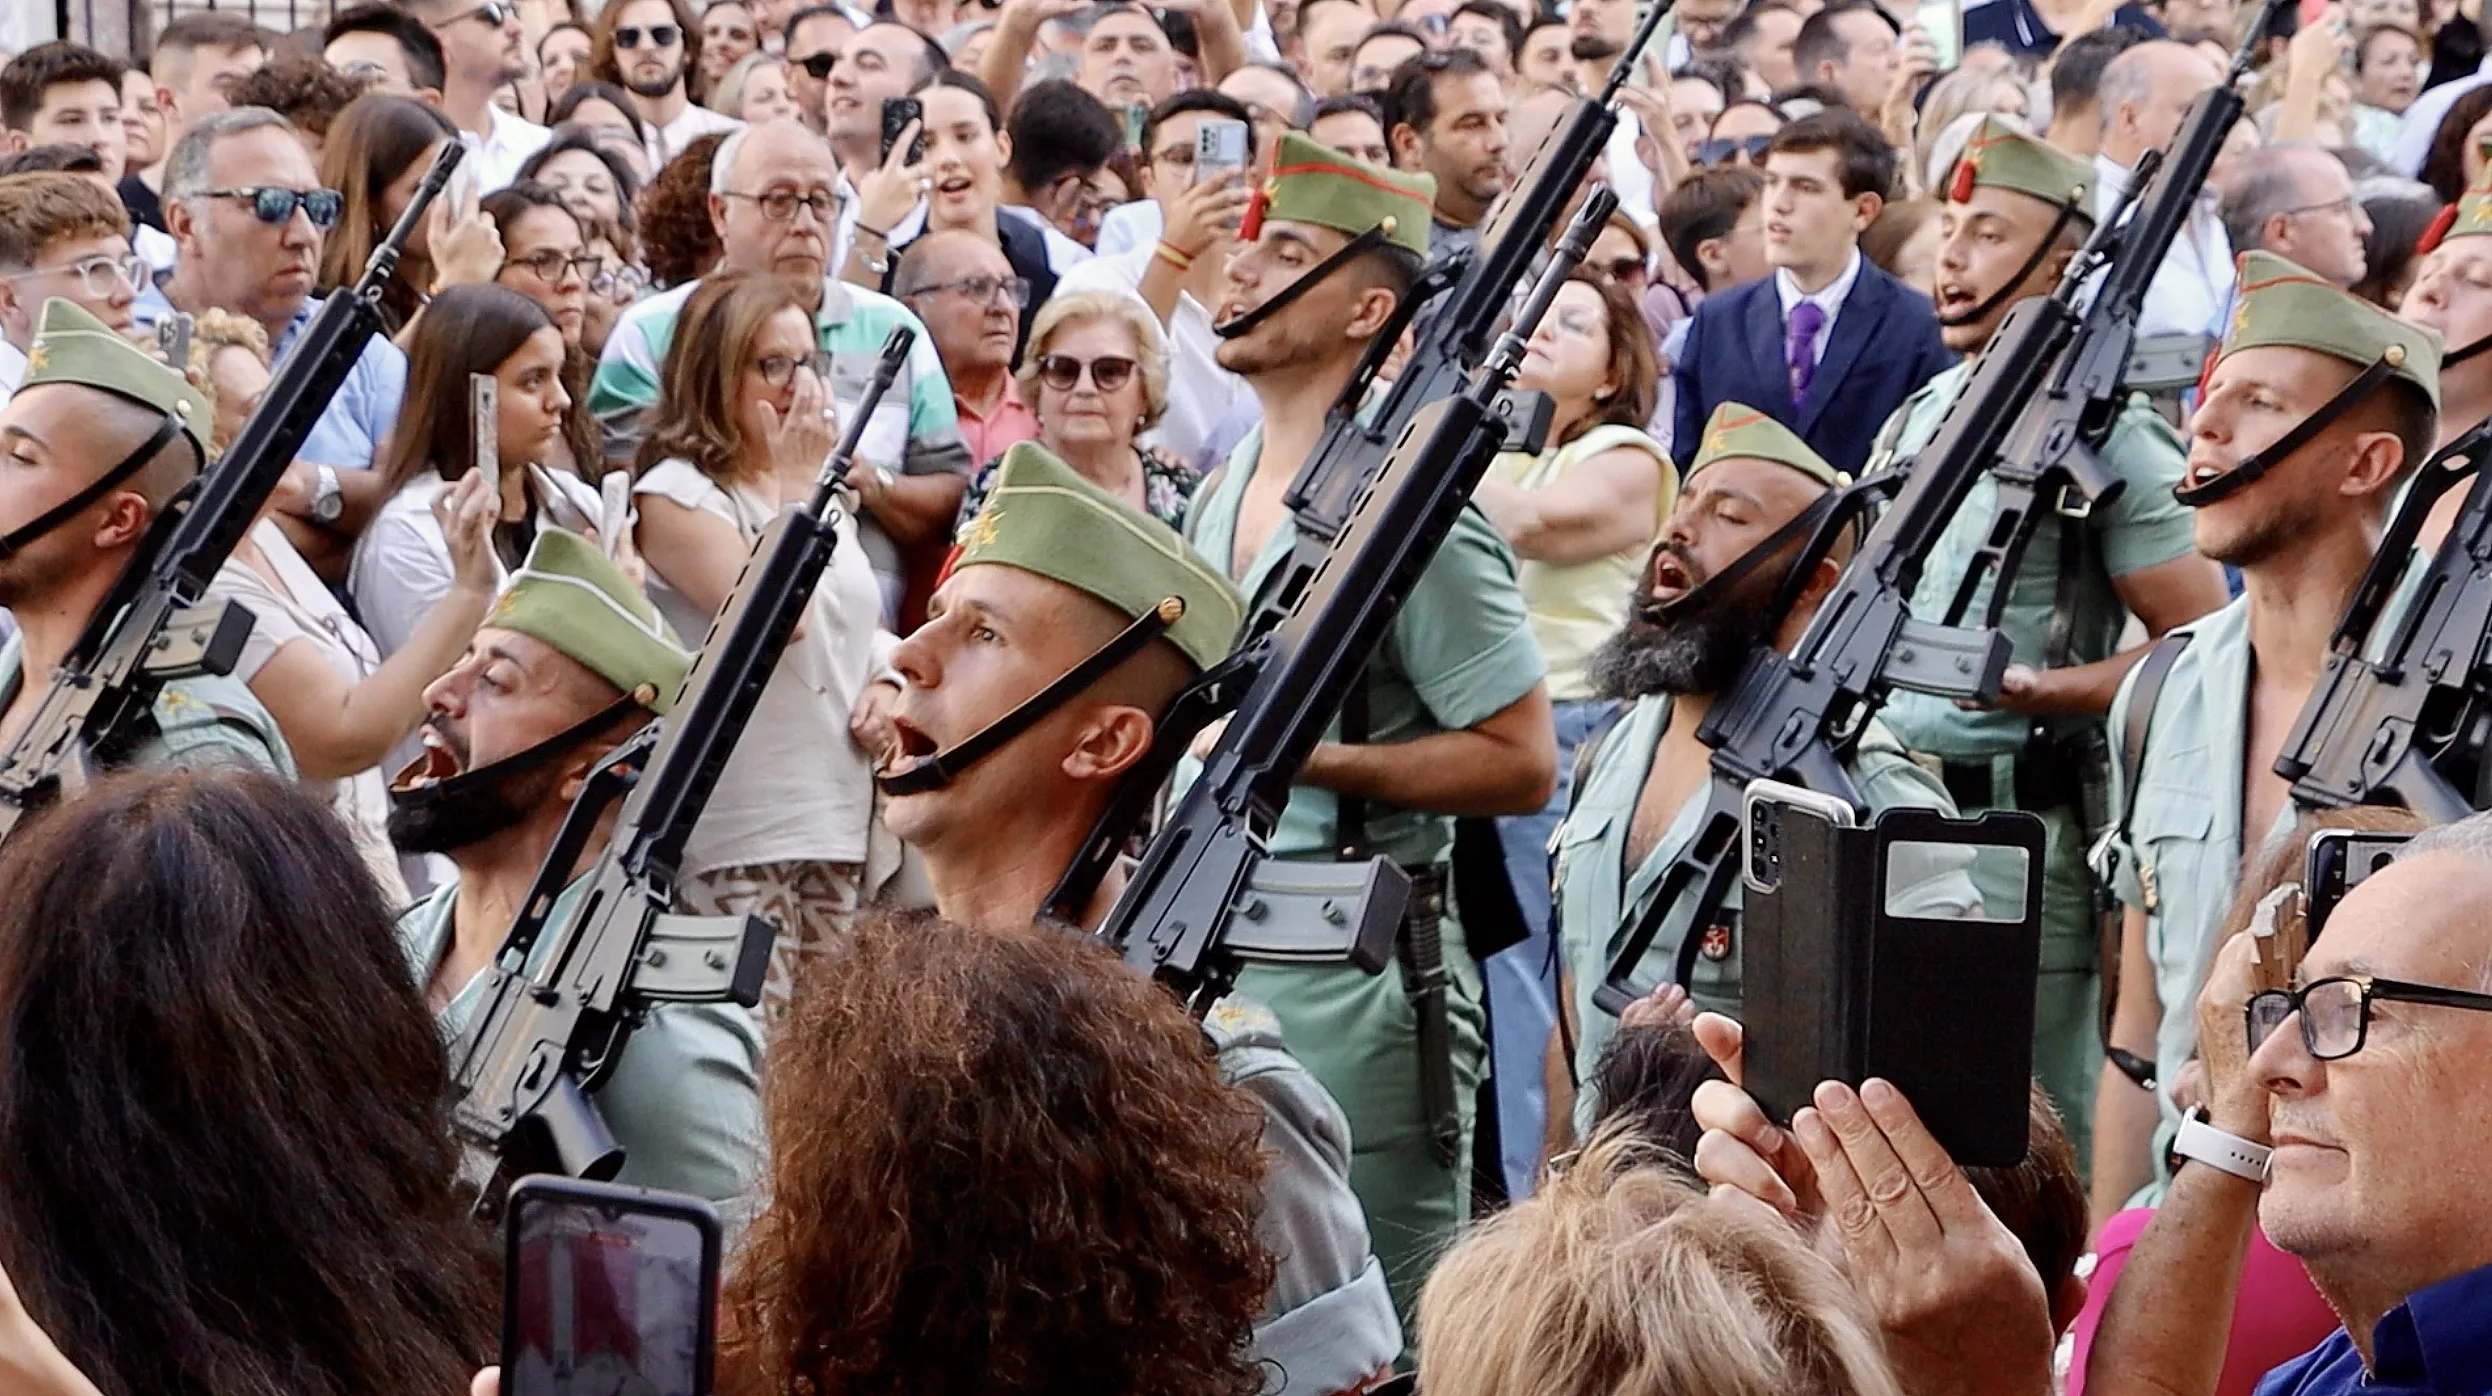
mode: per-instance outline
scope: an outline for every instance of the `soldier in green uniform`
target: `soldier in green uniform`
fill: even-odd
[[[214,415],[207,396],[69,300],[47,301],[23,385],[0,411],[0,448],[8,451],[8,468],[0,471],[0,606],[10,610],[19,628],[0,649],[0,750],[15,742],[44,696],[56,666],[86,629],[162,508],[196,477],[207,455]],[[153,708],[153,725],[116,758],[135,766],[242,762],[293,775],[295,770],[275,723],[243,683],[217,675],[165,684]]]
[[[1999,621],[2015,650],[1998,705],[1973,711],[1941,698],[1898,690],[1881,714],[1896,739],[1939,776],[1965,813],[2017,807],[2045,821],[2044,937],[2036,1019],[2036,1073],[2059,1108],[2082,1159],[2102,1052],[2100,991],[2101,921],[2084,855],[2102,820],[2107,772],[2101,722],[2120,679],[2144,649],[2118,650],[2126,617],[2135,613],[2150,640],[2228,600],[2220,569],[2195,553],[2188,514],[2170,495],[2184,465],[2181,439],[2139,396],[2116,419],[2101,456],[2127,488],[2081,522],[2064,517],[2047,499]],[[1971,377],[1971,366],[2016,302],[2051,291],[2092,226],[2089,196],[2095,168],[1993,117],[1975,133],[1946,188],[1936,292],[1943,339],[1966,360],[1920,388],[1887,422],[1869,468],[1902,467],[1927,444]],[[1914,616],[1942,618],[1989,532],[1999,489],[1984,475],[1934,547],[1910,603]],[[1976,591],[1968,614],[1978,619],[1996,587],[1990,578]]]
[[[2395,492],[2430,451],[2437,432],[2438,338],[2264,251],[2239,258],[2240,297],[2193,422],[2188,466],[2176,496],[2191,508],[2199,551],[2242,572],[2243,596],[2166,640],[2181,647],[2146,703],[2135,691],[2154,661],[2134,669],[2110,709],[2111,750],[2143,741],[2134,786],[2116,765],[2113,810],[2124,813],[2100,858],[2122,905],[2120,973],[2109,1046],[2117,1051],[2100,1070],[2093,1177],[2097,1223],[2157,1179],[2162,1151],[2151,1141],[2179,1119],[2166,1089],[2194,1047],[2194,996],[2245,856],[2295,823],[2288,783],[2273,773],[2274,760],[2319,676],[2333,629],[2372,555]]]
[[[2442,402],[2438,447],[2445,447],[2492,414],[2492,165],[2420,239],[2415,277],[2399,308],[2401,317],[2441,335],[2444,349],[2440,375]],[[2416,543],[2423,557],[2431,556],[2462,507],[2466,491],[2459,487],[2442,496]]]
[[[392,791],[391,837],[402,851],[444,853],[459,875],[402,915],[399,931],[415,978],[424,987],[446,1038],[456,1040],[483,997],[482,974],[500,948],[588,772],[631,733],[670,707],[693,662],[640,589],[594,546],[576,535],[552,528],[541,533],[458,665],[426,689],[425,756],[400,776]],[[591,1096],[627,1155],[618,1181],[726,1201],[744,1195],[755,1175],[761,1136],[758,1089],[760,1050],[749,1013],[729,1003],[656,1006],[629,1039],[612,1074]],[[581,853],[573,878],[586,874],[605,850],[602,836]],[[575,880],[553,911],[556,924],[582,888]],[[554,947],[548,936],[535,947],[539,960]]]
[[[1397,945],[1397,971],[1373,978],[1348,967],[1251,967],[1238,987],[1275,1010],[1294,1049],[1348,1112],[1357,1148],[1353,1177],[1405,1319],[1434,1257],[1469,1213],[1472,1110],[1485,1059],[1479,973],[1443,895],[1455,816],[1532,813],[1544,805],[1555,783],[1555,726],[1511,551],[1483,516],[1468,508],[1405,603],[1336,728],[1309,756],[1269,845],[1277,857],[1316,860],[1388,856],[1413,874],[1411,910]],[[1368,167],[1295,134],[1283,136],[1275,171],[1243,228],[1220,309],[1219,361],[1254,388],[1263,418],[1194,501],[1186,532],[1195,547],[1260,605],[1298,538],[1282,496],[1323,433],[1325,414],[1416,275],[1427,246],[1433,180]]]
[[[1093,485],[1038,445],[1025,442],[1006,453],[983,511],[962,532],[962,554],[933,600],[929,622],[900,644],[892,661],[903,687],[870,725],[890,736],[888,824],[922,855],[941,915],[967,925],[1024,926],[1041,914],[1128,770],[1150,749],[1161,716],[1180,689],[1227,653],[1243,620],[1236,590],[1168,528]],[[1278,1019],[1242,993],[1215,1004],[1205,1022],[1226,1080],[1252,1094],[1263,1109],[1267,1171],[1257,1229],[1280,1263],[1253,1348],[1281,1378],[1268,1396],[1315,1396],[1357,1388],[1388,1369],[1402,1350],[1402,1331],[1350,1177],[1351,1131],[1338,1105],[1286,1048]],[[1170,598],[1182,604],[1180,617],[1088,688],[1034,714],[1029,699],[1136,625],[1155,626],[1154,613]],[[1026,713],[1033,725],[933,780],[910,780],[936,753]],[[1123,885],[1117,868],[1078,915],[1084,926],[1100,923]]]
[[[1725,402],[1710,418],[1678,501],[1647,563],[1629,622],[1589,660],[1588,673],[1604,692],[1630,704],[1584,768],[1575,803],[1555,836],[1556,903],[1570,1018],[1579,1027],[1573,1063],[1553,1062],[1552,1080],[1587,1079],[1618,1023],[1592,1004],[1592,994],[1659,890],[1663,874],[1699,831],[1711,777],[1711,751],[1696,735],[1714,700],[1736,678],[1752,650],[1796,644],[1842,570],[1843,550],[1819,560],[1803,581],[1792,578],[1801,539],[1776,536],[1849,481],[1785,427],[1758,409]],[[1872,720],[1844,765],[1871,812],[1898,806],[1953,811],[1943,787]],[[1703,929],[1689,994],[1696,1008],[1738,1016],[1741,1000],[1738,882],[1732,879],[1721,920]],[[1944,918],[1979,911],[1979,898],[1960,861],[1936,858],[1909,874],[1909,914]],[[1692,894],[1669,916],[1632,976],[1637,983],[1669,983],[1694,910]],[[1562,1142],[1568,1114],[1552,1099],[1552,1145]],[[1572,1114],[1579,1128],[1592,1117],[1594,1102],[1581,1099]],[[1772,604],[1788,583],[1793,600],[1780,616]]]

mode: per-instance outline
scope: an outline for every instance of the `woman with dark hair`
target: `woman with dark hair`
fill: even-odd
[[[537,41],[536,50],[544,99],[549,104],[557,103],[580,77],[588,61],[592,42],[585,26],[573,21],[566,21],[553,25]]]
[[[366,627],[387,655],[406,644],[453,582],[452,561],[433,500],[472,471],[478,458],[471,423],[471,374],[490,374],[497,382],[496,441],[500,499],[493,539],[498,579],[517,567],[542,528],[557,527],[594,535],[601,515],[598,491],[577,477],[548,470],[543,463],[561,439],[572,398],[561,382],[566,348],[554,320],[538,302],[516,291],[493,285],[460,285],[437,295],[408,338],[409,374],[400,416],[380,461],[389,497],[357,543],[348,583]]]
[[[342,213],[322,241],[317,289],[323,296],[354,284],[372,253],[413,198],[415,189],[440,149],[457,137],[456,128],[435,108],[407,98],[369,92],[350,103],[332,123],[321,154],[321,181],[344,194]],[[381,300],[390,334],[413,319],[435,282],[433,236],[468,210],[452,209],[448,200],[439,200],[411,237]]]
[[[0,853],[0,1260],[31,1316],[104,1395],[354,1396],[383,1391],[455,1392],[493,1343],[494,1291],[490,1250],[451,1182],[457,1162],[444,1112],[445,1054],[384,907],[342,830],[320,803],[277,777],[221,768],[116,774],[22,827]]]
[[[2370,233],[2365,239],[2365,277],[2351,288],[2354,294],[2395,313],[2417,273],[2417,242],[2440,212],[2441,204],[2414,193],[2381,193],[2361,198],[2361,205],[2370,222]]]
[[[548,111],[549,124],[559,134],[568,128],[590,134],[598,148],[611,153],[629,168],[635,184],[645,182],[651,173],[647,154],[648,128],[621,88],[588,75],[594,70],[586,70]]]
[[[695,98],[729,115],[739,114],[711,100],[727,71],[761,49],[761,43],[753,5],[747,0],[712,0],[702,11],[699,24],[700,50],[693,87]]]
[[[633,205],[643,181],[628,161],[592,130],[575,124],[557,128],[549,142],[521,164],[517,180],[541,183],[559,195],[583,221],[584,230],[594,237],[598,228],[613,228],[625,235],[637,234]]]
[[[679,892],[695,911],[765,914],[779,925],[761,1010],[767,1020],[782,1017],[801,964],[844,934],[863,899],[867,838],[873,811],[873,758],[852,738],[846,718],[898,641],[880,630],[881,591],[856,533],[853,508],[839,511],[837,546],[751,722],[683,856]],[[704,280],[684,306],[662,369],[661,391],[638,455],[638,547],[647,561],[650,595],[679,635],[706,635],[760,536],[787,506],[808,500],[836,438],[827,385],[817,374],[813,323],[789,285],[773,276],[730,271]]]
[[[772,1041],[764,1104],[770,1133],[768,1207],[755,1222],[721,1303],[720,1391],[741,1396],[786,1392],[1129,1396],[1251,1396],[1265,1379],[1245,1353],[1274,1263],[1257,1238],[1261,1112],[1249,1096],[1224,1084],[1199,1027],[1166,991],[1128,969],[1095,938],[1049,925],[985,931],[922,916],[869,918],[822,960]]]
[[[698,279],[716,265],[722,252],[719,237],[709,213],[710,181],[715,154],[726,138],[722,133],[698,137],[662,168],[640,196],[637,208],[643,258],[654,285],[662,290]]]
[[[565,415],[564,433],[544,463],[555,471],[580,474],[580,463],[602,460],[600,430],[586,406],[587,386],[596,362],[586,343],[590,286],[601,270],[601,260],[589,250],[581,222],[559,196],[543,185],[520,182],[486,197],[480,207],[499,233],[504,256],[492,282],[534,299],[552,318],[565,346],[564,386],[573,403]]]
[[[2485,142],[2492,137],[2492,87],[2477,87],[2456,98],[2438,125],[2418,177],[2430,186],[2444,205],[2457,202],[2485,165]]]
[[[1860,252],[1868,261],[1926,297],[1933,294],[1941,236],[1937,201],[1926,197],[1889,201],[1860,239]]]

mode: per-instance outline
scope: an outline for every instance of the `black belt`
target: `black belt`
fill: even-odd
[[[2038,813],[2062,809],[2084,812],[2084,766],[2088,743],[2086,733],[2040,738],[2023,750],[2012,754],[2015,770],[2006,790],[2000,788],[1994,759],[1966,760],[1941,758],[1935,771],[1960,812],[2012,808]]]

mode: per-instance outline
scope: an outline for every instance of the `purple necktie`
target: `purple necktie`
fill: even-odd
[[[1816,367],[1815,345],[1826,321],[1826,312],[1815,302],[1803,300],[1790,312],[1788,326],[1787,362],[1789,367],[1791,397],[1795,410],[1805,406]]]

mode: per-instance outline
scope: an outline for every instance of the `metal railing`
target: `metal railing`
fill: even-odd
[[[275,34],[283,35],[308,26],[324,24],[339,5],[329,0],[53,0],[54,33],[121,57],[147,53],[155,34],[174,19],[192,13],[218,12],[242,15]]]

